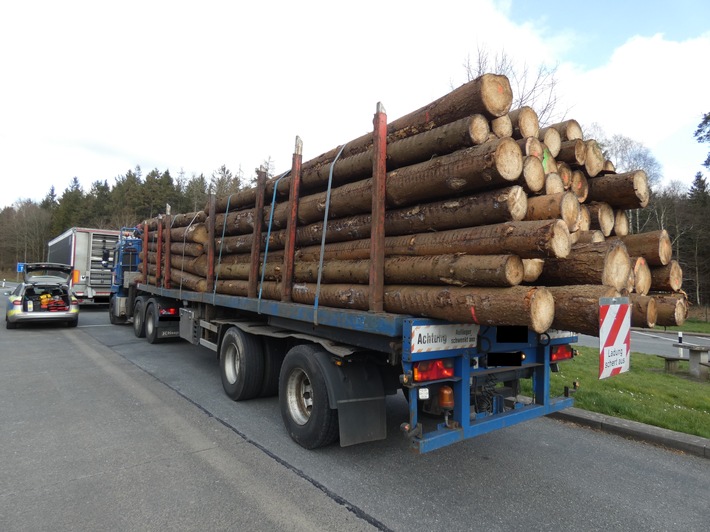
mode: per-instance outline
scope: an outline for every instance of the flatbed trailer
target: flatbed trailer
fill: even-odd
[[[400,426],[416,452],[426,453],[450,444],[551,413],[573,405],[570,396],[550,397],[550,374],[559,362],[574,356],[569,344],[578,340],[573,333],[550,331],[539,335],[524,327],[483,327],[473,324],[459,324],[395,314],[315,307],[301,304],[178,289],[168,289],[140,283],[133,286],[129,307],[136,310],[132,317],[135,333],[153,343],[178,337],[217,353],[225,392],[236,401],[279,392],[282,416],[290,435],[305,448],[321,447],[338,439],[343,446],[386,438],[385,398],[402,390],[410,405],[408,418]],[[520,396],[520,380],[532,379],[532,398]]]

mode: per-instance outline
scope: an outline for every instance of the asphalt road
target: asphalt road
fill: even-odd
[[[134,337],[130,327],[109,326],[105,309],[82,311],[79,328],[34,327],[0,331],[0,530],[148,530],[412,530],[706,530],[710,517],[710,461],[549,419],[542,419],[511,427],[422,456],[412,454],[397,428],[408,410],[401,395],[388,399],[388,440],[346,448],[335,446],[315,451],[304,450],[291,441],[282,426],[276,397],[235,404],[222,393],[218,367],[212,352],[180,342],[152,345]]]
[[[677,355],[680,350],[672,345],[679,342],[678,332],[665,332],[661,329],[655,329],[651,330],[631,330],[631,351],[635,353],[661,355]],[[690,333],[684,333],[683,338],[683,343],[705,346],[710,346],[710,337],[704,336],[700,336]],[[586,347],[599,348],[599,338],[585,335],[579,335],[579,344]],[[684,356],[689,356],[686,349]]]

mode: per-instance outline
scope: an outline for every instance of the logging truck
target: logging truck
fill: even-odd
[[[290,171],[272,177],[258,169],[256,185],[217,199],[212,195],[202,211],[156,217],[122,233],[116,248],[110,311],[111,323],[132,323],[135,334],[153,343],[179,338],[216,353],[224,391],[235,402],[278,394],[282,419],[291,438],[308,449],[338,441],[344,446],[386,438],[386,397],[402,392],[410,407],[399,427],[421,453],[571,406],[569,387],[561,397],[551,396],[550,377],[560,362],[573,358],[577,332],[600,337],[600,378],[628,369],[629,321],[641,327],[682,322],[685,297],[671,263],[672,247],[666,231],[630,235],[625,210],[644,208],[651,197],[645,171],[616,173],[593,139],[583,140],[580,125],[572,119],[540,129],[536,113],[530,108],[511,109],[512,93],[506,77],[486,74],[417,110],[388,123],[384,108],[378,103],[373,131],[303,163],[298,137]]]
[[[560,362],[571,359],[575,353],[570,344],[578,340],[573,333],[550,330],[539,333],[526,326],[485,326],[385,312],[375,312],[319,306],[317,293],[311,304],[265,298],[263,292],[241,296],[186,289],[182,275],[171,276],[171,271],[155,272],[164,279],[163,287],[144,281],[149,249],[148,226],[123,231],[113,253],[114,273],[109,311],[111,324],[131,323],[136,336],[154,344],[179,338],[215,352],[225,394],[235,401],[278,395],[282,420],[291,439],[311,450],[338,441],[342,447],[387,438],[386,397],[402,392],[409,403],[409,416],[399,426],[416,452],[425,453],[473,437],[557,411],[572,405],[571,396],[551,397],[550,376]],[[520,383],[527,378],[532,384],[532,399],[521,395]],[[159,256],[165,253],[162,238],[155,249]],[[309,289],[296,283],[294,291]],[[169,227],[169,217],[162,220]]]

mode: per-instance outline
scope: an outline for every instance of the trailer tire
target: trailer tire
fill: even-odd
[[[145,315],[145,336],[148,342],[152,344],[160,343],[163,338],[159,338],[158,315],[156,309],[156,305],[153,303],[149,303],[146,308]]]
[[[258,396],[262,388],[264,367],[264,360],[261,340],[257,336],[246,333],[233,325],[225,333],[220,346],[220,371],[223,387],[227,396],[236,401],[247,400]]]
[[[145,338],[145,317],[143,311],[143,306],[144,304],[142,299],[137,299],[134,304],[133,317],[133,327],[135,336],[139,338]]]
[[[337,440],[339,435],[338,410],[330,408],[326,380],[322,369],[316,359],[316,355],[323,350],[320,346],[309,344],[301,344],[288,351],[281,368],[279,390],[279,402],[283,421],[291,438],[306,449],[314,449],[331,444]]]
[[[286,339],[267,337],[262,337],[264,360],[264,377],[262,386],[259,397],[270,397],[278,394],[280,373],[281,367],[286,354]]]

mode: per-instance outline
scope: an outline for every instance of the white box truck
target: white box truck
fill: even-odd
[[[112,230],[72,227],[48,243],[48,261],[57,263],[68,264],[73,267],[71,283],[73,292],[81,304],[108,303],[110,294],[112,269],[112,253],[105,254],[104,249],[112,252],[116,245],[120,232]],[[101,260],[108,255],[108,261]]]

